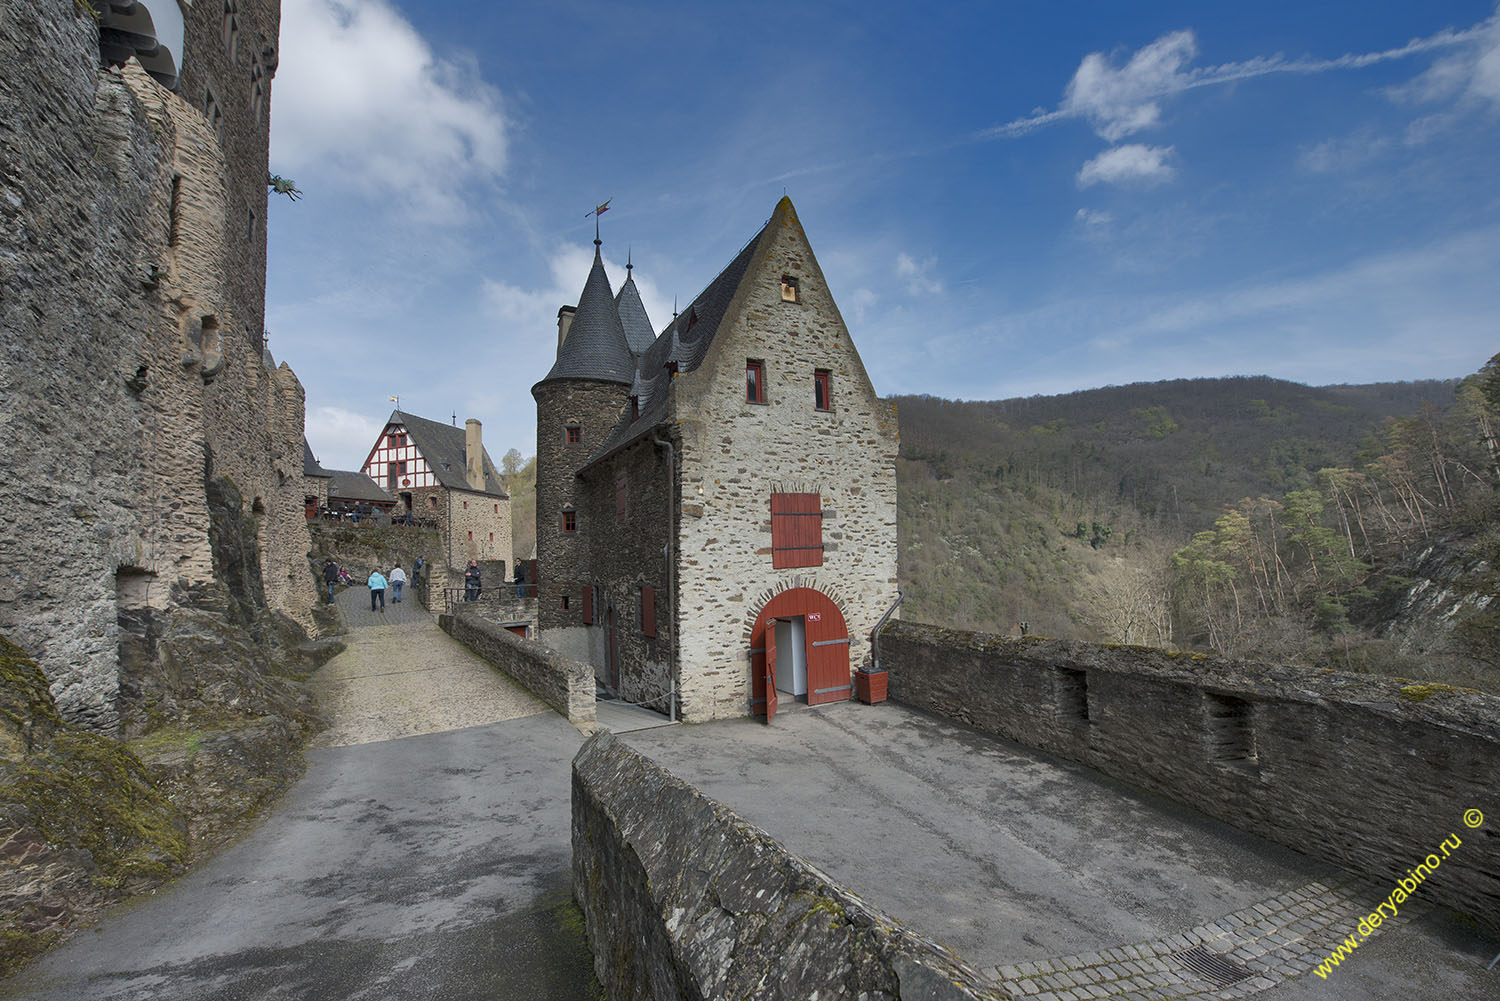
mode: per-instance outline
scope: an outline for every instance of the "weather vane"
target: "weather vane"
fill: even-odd
[[[598,217],[604,212],[609,210],[610,202],[613,199],[607,199],[604,203],[597,205],[596,208],[586,215],[585,218],[594,217],[596,222],[596,237],[595,241],[596,245],[600,243]]]

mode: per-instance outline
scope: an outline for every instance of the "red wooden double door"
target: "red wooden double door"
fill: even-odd
[[[777,666],[790,664],[795,652],[777,649],[776,624],[778,620],[801,620],[802,628],[791,633],[795,636],[800,635],[806,664],[808,705],[815,705],[849,699],[851,695],[849,637],[844,617],[835,603],[825,595],[811,588],[791,588],[773,597],[760,612],[751,633],[752,697],[752,714],[772,720],[778,707]]]

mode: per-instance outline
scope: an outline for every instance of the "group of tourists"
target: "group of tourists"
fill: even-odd
[[[392,603],[403,602],[403,589],[409,578],[398,563],[385,575],[378,569],[372,570],[365,581],[370,594],[372,613],[385,611],[385,595],[387,588],[392,591]],[[327,590],[328,604],[335,604],[335,591],[337,583],[352,584],[350,576],[331,557],[325,560],[322,573]],[[411,579],[414,585],[420,584],[426,564],[424,558],[419,556],[414,562]]]

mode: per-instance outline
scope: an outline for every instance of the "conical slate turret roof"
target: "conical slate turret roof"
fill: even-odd
[[[598,380],[629,385],[632,381],[636,366],[601,259],[597,240],[595,258],[566,337],[558,352],[557,360],[542,382],[569,378]]]
[[[652,345],[656,336],[633,279],[633,275],[628,274],[627,279],[615,299],[616,309],[625,332],[628,345],[633,355],[640,356]]]

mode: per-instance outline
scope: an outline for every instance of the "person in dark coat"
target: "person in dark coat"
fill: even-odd
[[[331,557],[326,559],[322,571],[327,590],[328,601],[330,605],[335,603],[335,586],[339,579],[339,569],[335,561]]]
[[[471,560],[465,574],[465,601],[477,601],[481,591],[481,574],[476,562]]]

